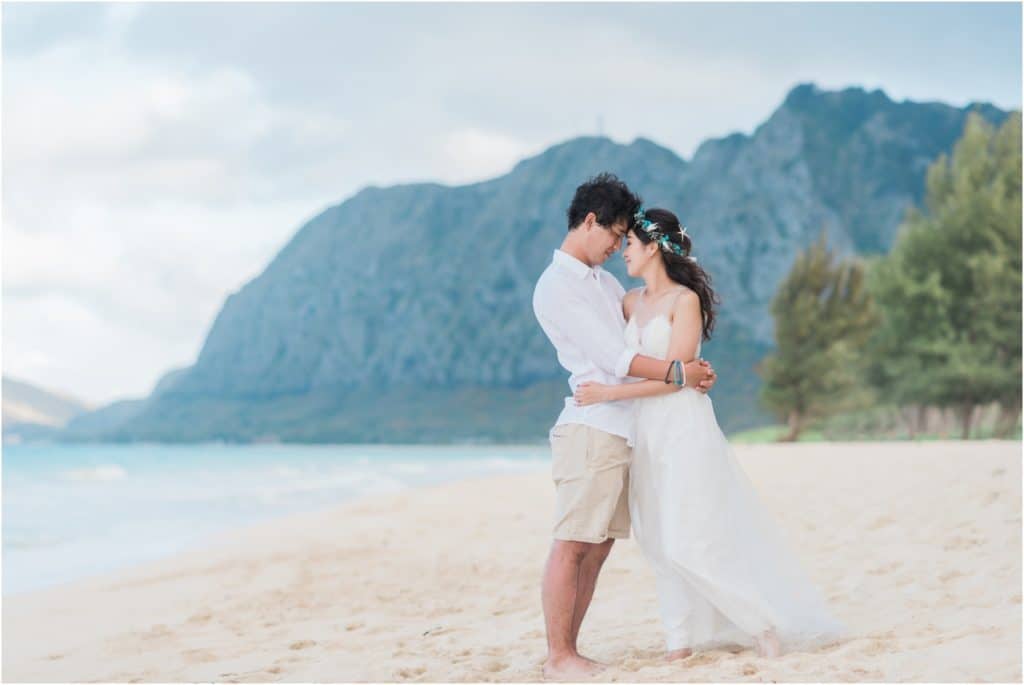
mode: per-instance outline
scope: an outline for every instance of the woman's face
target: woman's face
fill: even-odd
[[[655,257],[655,253],[658,248],[653,242],[645,244],[638,239],[631,229],[627,234],[626,239],[626,245],[623,254],[623,258],[626,263],[628,274],[632,277],[639,277],[643,272],[651,259]]]

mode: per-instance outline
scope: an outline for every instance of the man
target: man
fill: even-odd
[[[584,678],[600,670],[602,665],[577,653],[578,631],[593,596],[598,574],[616,538],[629,537],[628,476],[630,457],[631,409],[627,402],[611,402],[579,407],[570,393],[551,433],[552,473],[556,488],[556,519],[552,545],[544,573],[542,595],[549,653],[543,668],[546,678]],[[578,187],[567,213],[569,232],[535,287],[533,302],[535,316],[557,352],[560,364],[570,373],[569,385],[573,393],[580,382],[621,383],[628,377],[662,380],[669,376],[671,361],[642,356],[625,345],[622,301],[625,291],[617,279],[599,266],[618,250],[641,200],[612,174],[600,174]],[[707,362],[698,359],[685,365],[686,384],[705,392],[715,383],[715,373]]]

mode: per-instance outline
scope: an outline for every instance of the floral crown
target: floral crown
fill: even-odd
[[[658,224],[646,219],[646,210],[641,206],[634,215],[634,227],[638,228],[648,235],[652,240],[658,244],[663,251],[671,252],[679,256],[686,257],[692,261],[696,261],[694,257],[689,257],[687,250],[682,246],[683,239],[687,234],[686,228],[680,222],[679,235],[679,243],[673,242],[666,233],[662,232]]]

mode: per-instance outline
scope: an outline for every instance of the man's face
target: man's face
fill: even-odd
[[[602,264],[620,249],[627,230],[627,225],[625,221],[620,221],[607,228],[595,222],[588,244],[592,264]]]

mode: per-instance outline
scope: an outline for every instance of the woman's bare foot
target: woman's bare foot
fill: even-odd
[[[771,658],[778,657],[781,653],[781,648],[778,639],[773,629],[769,629],[760,635],[755,641],[757,652],[760,657],[767,658]]]
[[[693,650],[689,648],[683,648],[679,649],[673,650],[667,652],[665,657],[666,661],[671,661],[685,659],[693,655]]]
[[[546,679],[561,680],[577,680],[590,677],[604,670],[605,666],[600,663],[577,654],[572,654],[559,657],[549,657],[543,666],[543,674]]]

